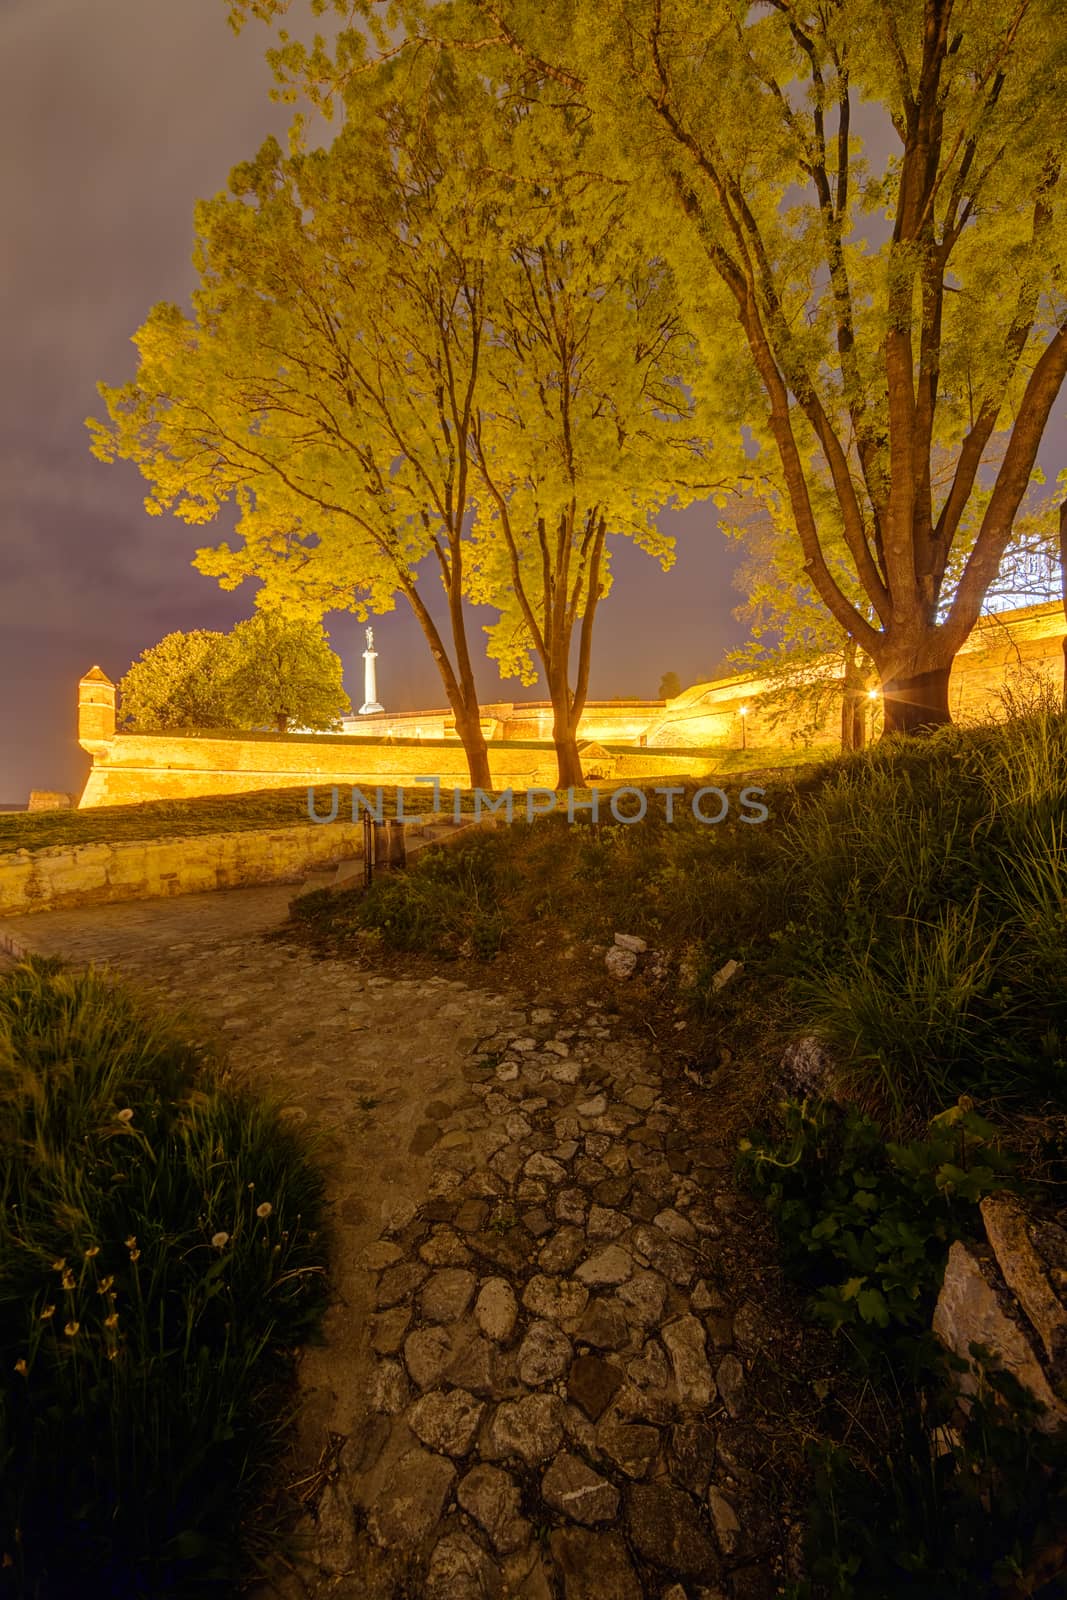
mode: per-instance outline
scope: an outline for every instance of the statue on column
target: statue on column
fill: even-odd
[[[379,714],[385,710],[377,700],[376,679],[376,664],[377,653],[374,648],[373,627],[367,627],[366,632],[366,648],[363,655],[365,674],[364,690],[365,696],[364,703],[360,708],[360,715]]]

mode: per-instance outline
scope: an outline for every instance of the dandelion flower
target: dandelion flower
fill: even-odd
[[[131,1235],[124,1241],[127,1248],[131,1249],[135,1248],[137,1243],[136,1236]]]
[[[113,1275],[107,1275],[101,1282],[97,1290],[97,1294],[104,1295],[112,1288],[115,1280]]]
[[[107,1354],[108,1360],[115,1360],[119,1353],[117,1347],[108,1348]]]
[[[25,1377],[28,1372],[27,1362],[23,1359],[19,1359],[15,1364],[14,1369],[21,1376]]]
[[[134,1116],[134,1112],[132,1108],[124,1108],[116,1113],[117,1120],[124,1123],[128,1123],[132,1121]]]
[[[78,1333],[80,1326],[80,1322],[76,1321],[70,1321],[65,1325],[64,1330],[65,1335],[72,1338]]]
[[[269,1217],[273,1209],[271,1203],[267,1202],[262,1202],[256,1209],[256,1216],[262,1219]]]
[[[62,1279],[62,1289],[70,1291],[76,1287],[76,1281],[71,1271],[68,1268],[64,1273]]]
[[[254,1190],[255,1186],[254,1182],[250,1181],[247,1186],[249,1190]]]
[[[50,1318],[54,1315],[56,1308],[55,1304],[49,1304],[43,1308],[39,1315],[39,1320],[46,1320]]]
[[[86,1259],[91,1259],[100,1253],[100,1248],[97,1244],[86,1249],[84,1253]]]
[[[108,1317],[104,1319],[104,1327],[109,1328],[113,1328],[117,1326],[119,1319],[118,1313],[112,1312]]]
[[[221,1231],[213,1235],[211,1242],[214,1247],[218,1249],[223,1249],[229,1240],[229,1233]]]
[[[66,1262],[65,1258],[58,1258],[52,1262],[52,1269],[58,1272],[62,1272],[66,1267]]]
[[[129,1259],[131,1262],[135,1262],[139,1259],[140,1253],[139,1249],[134,1248],[130,1250]]]

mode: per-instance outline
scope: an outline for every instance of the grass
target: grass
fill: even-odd
[[[239,796],[212,796],[85,809],[0,814],[0,855],[22,849],[34,851],[56,846],[127,840],[153,840],[167,837],[309,825],[307,785],[300,787],[261,791]],[[431,808],[431,790],[404,790],[405,809],[412,814]],[[331,786],[315,786],[315,811],[324,818],[331,810]],[[350,795],[347,787],[339,786],[338,821],[351,821]],[[395,789],[383,790],[383,816],[395,816]],[[373,802],[374,785],[365,785],[364,794]]]
[[[85,1593],[124,1597],[199,1594],[248,1576],[266,1545],[249,1520],[284,1430],[292,1348],[314,1334],[326,1302],[323,1184],[305,1143],[272,1103],[238,1088],[169,1022],[95,973],[69,974],[55,961],[34,960],[0,977],[0,1556],[15,1594],[45,1600]]]

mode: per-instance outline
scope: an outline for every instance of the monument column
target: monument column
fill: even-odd
[[[369,626],[366,631],[366,648],[363,654],[365,670],[365,682],[364,686],[365,698],[364,703],[360,708],[360,715],[381,713],[385,710],[377,700],[375,663],[377,656],[373,641],[373,629]]]

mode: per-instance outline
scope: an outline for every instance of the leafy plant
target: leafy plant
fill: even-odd
[[[786,1265],[813,1288],[812,1312],[831,1329],[848,1328],[861,1355],[869,1357],[881,1346],[883,1334],[927,1328],[951,1240],[972,1231],[975,1207],[983,1194],[1003,1186],[1012,1162],[996,1148],[997,1130],[963,1100],[931,1120],[925,1138],[905,1144],[886,1143],[878,1124],[852,1106],[845,1112],[825,1102],[787,1101],[782,1108],[784,1128],[779,1138],[756,1135],[741,1142],[741,1168],[774,1217]]]
[[[55,962],[33,961],[0,978],[0,1552],[20,1594],[45,1597],[92,1592],[118,1597],[201,1591],[204,1583],[245,1577],[253,1563],[243,1528],[285,1424],[290,1348],[315,1333],[325,1302],[322,1178],[308,1160],[308,1147],[272,1103],[238,1088],[174,1026],[95,973],[72,975]]]

